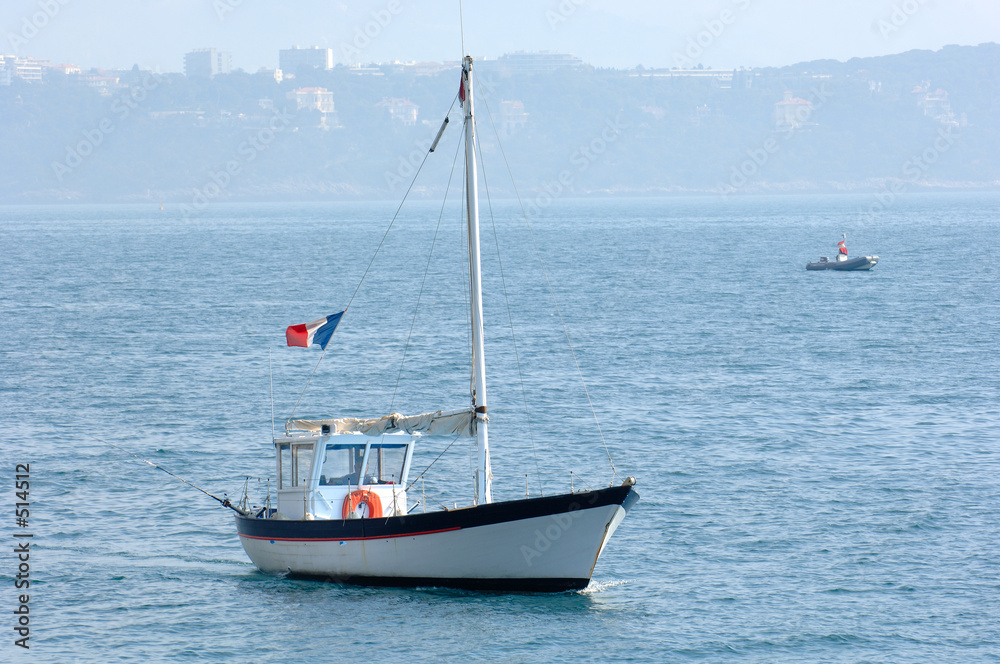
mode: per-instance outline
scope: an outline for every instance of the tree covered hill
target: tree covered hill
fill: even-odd
[[[722,72],[702,70],[608,70],[583,67],[516,75],[491,61],[479,62],[480,102],[477,108],[482,148],[492,190],[511,195],[498,138],[520,191],[530,197],[558,191],[575,195],[710,192],[728,195],[761,191],[870,190],[898,181],[910,187],[991,187],[1000,184],[1000,44],[982,44],[839,62],[815,61],[786,67]],[[397,65],[298,71],[278,84],[272,74],[235,72],[203,80],[134,70],[117,73],[117,87],[81,83],[81,77],[50,73],[41,83],[16,80],[0,88],[0,202],[143,200],[192,204],[203,198],[239,200],[365,198],[399,198],[458,91],[458,65],[431,70]],[[430,196],[442,190],[455,153],[460,115],[455,111],[441,148],[430,157],[415,191]],[[300,102],[314,87],[330,91],[335,108],[331,113]]]

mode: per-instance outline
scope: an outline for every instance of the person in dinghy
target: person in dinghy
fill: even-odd
[[[846,233],[844,233],[842,240],[838,242],[837,246],[838,248],[838,252],[836,260],[840,262],[848,260],[848,251],[846,247]]]

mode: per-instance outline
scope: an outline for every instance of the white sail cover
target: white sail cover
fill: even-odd
[[[379,418],[366,419],[354,418],[325,419],[321,420],[289,420],[286,424],[286,429],[320,432],[324,425],[328,426],[331,434],[358,433],[368,436],[377,436],[388,433],[405,432],[411,434],[419,432],[430,435],[441,435],[454,434],[468,436],[476,436],[478,419],[486,419],[485,414],[478,417],[472,408],[459,410],[439,411],[409,416],[395,413]]]

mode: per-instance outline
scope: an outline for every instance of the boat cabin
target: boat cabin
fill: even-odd
[[[301,519],[329,519],[374,518],[407,514],[406,485],[417,434],[396,433],[370,437],[357,433],[330,434],[325,428],[322,432],[296,433],[275,440],[278,485],[276,518]]]

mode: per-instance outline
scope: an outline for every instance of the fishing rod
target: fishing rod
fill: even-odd
[[[251,516],[250,512],[238,506],[232,504],[228,497],[220,498],[214,495],[166,469],[137,455],[126,449],[102,439],[94,437],[99,441],[126,453],[135,458],[157,469],[194,488],[217,501],[223,506],[231,509],[244,516]]]

